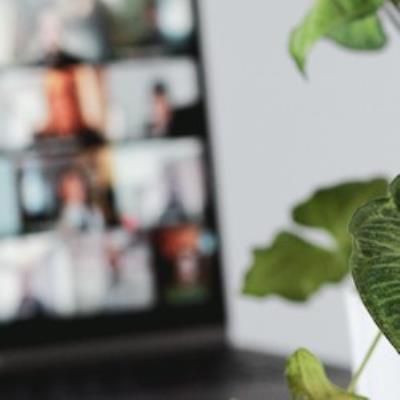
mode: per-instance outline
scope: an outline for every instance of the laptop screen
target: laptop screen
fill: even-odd
[[[215,222],[201,54],[198,39],[198,21],[195,3],[189,0],[2,0],[0,6],[1,24],[0,47],[0,331],[5,339],[1,346],[39,343],[216,322],[222,319],[222,308],[218,258],[220,243]]]

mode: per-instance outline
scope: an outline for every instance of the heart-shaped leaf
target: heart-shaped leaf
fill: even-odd
[[[350,230],[354,238],[353,243],[353,251],[350,263],[355,284],[365,305],[378,326],[395,348],[400,352],[400,175],[393,182],[390,186],[389,194],[384,198],[372,201],[357,211],[352,220]]]
[[[369,200],[382,196],[386,193],[388,182],[384,179],[375,179],[364,182],[350,182],[321,189],[316,192],[308,199],[294,208],[293,213],[293,220],[301,225],[300,233],[308,228],[317,228],[330,233],[335,243],[329,248],[323,247],[304,238],[298,234],[283,231],[276,236],[272,243],[263,248],[259,248],[254,251],[253,262],[246,275],[243,290],[245,294],[258,297],[273,295],[278,295],[293,301],[305,301],[311,296],[324,284],[337,282],[343,279],[348,273],[348,260],[351,248],[351,237],[348,231],[348,225],[352,215],[356,209]]]
[[[370,45],[369,49],[373,49],[377,48],[377,43],[381,43],[381,47],[385,44],[386,38],[380,26],[362,23],[355,28],[350,28],[350,24],[363,19],[367,17],[376,15],[377,10],[383,5],[384,0],[315,0],[314,6],[301,24],[292,33],[290,39],[289,49],[292,56],[300,70],[304,73],[306,60],[308,54],[316,42],[323,37],[329,37],[336,41],[335,31],[341,29],[347,29],[346,42],[348,46],[354,48],[357,43],[362,43],[361,49],[365,49],[365,44]],[[338,41],[341,45],[345,39],[342,32]],[[349,37],[349,33],[357,34],[357,41],[353,36]],[[359,39],[362,35],[363,39]]]
[[[317,358],[306,349],[300,349],[293,354],[288,360],[285,373],[288,384],[293,400],[367,400],[366,398],[351,394],[331,383],[327,376],[323,366]]]
[[[255,250],[252,268],[247,273],[243,290],[244,294],[260,297],[276,294],[293,301],[304,301],[319,289],[322,284],[329,282],[339,282],[348,271],[347,264],[336,252],[313,244],[289,232],[279,233],[269,248]]]
[[[294,208],[292,215],[294,221],[303,226],[322,229],[330,233],[336,241],[346,258],[350,256],[351,246],[351,237],[348,231],[348,226],[355,211],[362,205],[368,201],[385,195],[388,185],[387,179],[378,178],[367,181],[355,181],[324,188],[318,190],[308,199]]]
[[[387,37],[380,20],[376,15],[372,15],[354,22],[340,26],[330,33],[329,32],[328,37],[336,42],[336,43],[353,50],[377,50],[383,48],[387,41]]]

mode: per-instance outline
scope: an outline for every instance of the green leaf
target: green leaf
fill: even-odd
[[[400,176],[391,184],[389,193],[386,197],[370,202],[355,213],[350,226],[350,230],[354,238],[353,243],[353,252],[350,263],[355,284],[363,301],[376,323],[383,333],[398,351],[400,351]]]
[[[337,243],[339,248],[346,258],[350,256],[351,246],[351,237],[348,231],[348,225],[356,209],[370,200],[385,195],[389,183],[385,179],[379,178],[364,182],[356,181],[349,182],[331,187],[323,188],[317,191],[308,199],[294,208],[292,215],[294,221],[303,226],[322,229],[330,233]]]
[[[336,252],[313,244],[289,232],[281,232],[275,239],[270,247],[255,250],[253,263],[246,276],[243,291],[246,294],[258,297],[275,294],[294,301],[305,301],[320,288],[322,284],[329,282],[338,282],[348,273],[347,260],[343,260]]]
[[[293,400],[366,400],[366,398],[347,393],[343,390],[330,382],[327,376],[323,366],[315,356],[307,350],[301,349],[293,354],[288,360],[285,373],[288,384]]]
[[[376,11],[383,5],[384,0],[315,0],[314,6],[301,24],[291,33],[289,48],[291,55],[297,64],[298,67],[303,73],[305,69],[306,59],[311,49],[318,40],[331,34],[335,31],[344,26],[369,16],[375,15]]]
[[[377,50],[383,48],[387,41],[387,37],[379,18],[375,15],[373,15],[349,24],[343,25],[328,34],[328,37],[337,43],[352,50]]]
[[[285,231],[277,235],[271,244],[255,250],[251,267],[246,275],[243,288],[243,293],[251,296],[262,297],[273,295],[277,295],[293,301],[305,301],[325,284],[340,282],[348,273],[348,260],[351,248],[351,237],[348,231],[348,224],[355,210],[367,201],[385,194],[387,189],[387,181],[383,179],[374,179],[369,181],[345,183],[319,190],[308,199],[296,207],[293,212],[294,221],[306,228],[318,228],[329,232],[336,241],[332,248],[325,248],[307,240],[301,236]]]

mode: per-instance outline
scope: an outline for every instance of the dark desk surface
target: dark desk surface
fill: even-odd
[[[65,369],[55,368],[51,370],[33,371],[29,373],[0,377],[0,400],[7,400],[210,400],[288,400],[289,396],[286,389],[283,373],[285,363],[283,359],[249,352],[230,351],[226,350],[220,351],[204,351],[177,355],[161,356],[157,359],[137,361],[130,360],[102,362],[97,364],[87,363]],[[350,375],[345,371],[329,368],[328,373],[335,383],[346,386]]]

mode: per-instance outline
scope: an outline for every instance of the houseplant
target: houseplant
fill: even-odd
[[[304,302],[310,299],[323,285],[339,283],[349,275],[349,260],[352,242],[348,227],[351,217],[358,208],[368,201],[386,195],[388,183],[383,177],[368,180],[347,182],[318,189],[308,198],[293,207],[292,214],[293,226],[277,233],[269,245],[263,248],[259,248],[254,251],[253,262],[246,276],[242,291],[247,295],[259,297],[278,296],[290,301]],[[314,382],[314,375],[318,375],[318,381],[323,380],[326,392],[324,396],[339,390],[328,384],[321,365],[317,359],[306,350],[300,350],[293,355],[288,364],[288,375],[291,387],[295,388],[299,378],[289,378],[298,375],[298,368],[302,369],[305,364],[310,366],[310,383]],[[358,340],[357,356],[354,363],[356,367],[363,365],[364,349],[369,347],[368,337],[361,342]],[[319,230],[329,238],[322,243],[308,238],[310,231]],[[372,336],[375,336],[377,329],[365,315],[361,309],[363,328],[366,326],[372,330]],[[355,294],[349,293],[352,302],[355,302],[356,308],[352,308],[352,312],[359,314],[361,306]],[[356,372],[355,382],[359,382],[360,374]],[[373,387],[364,393],[376,393]],[[378,350],[382,352],[382,342]],[[346,392],[338,391],[342,396]],[[326,397],[314,397],[319,400]],[[360,316],[355,322],[359,324]],[[307,379],[306,375],[299,380]],[[374,340],[374,348],[378,344]]]
[[[348,261],[351,251],[351,238],[347,227],[355,210],[369,200],[382,196],[386,193],[388,183],[383,177],[369,180],[361,181],[352,181],[318,189],[307,199],[294,206],[292,212],[293,226],[278,232],[270,244],[262,248],[257,248],[253,254],[253,262],[246,275],[243,287],[244,294],[259,297],[264,297],[276,295],[291,301],[304,302],[314,295],[323,285],[342,281],[349,273]],[[307,238],[309,232],[317,230],[328,237],[327,243],[322,244]]]
[[[293,30],[290,37],[289,50],[300,71],[305,72],[308,55],[317,41],[324,38],[330,40],[339,45],[352,50],[370,51],[382,49],[386,45],[388,38],[382,23],[382,14],[385,14],[396,27],[400,27],[398,10],[400,6],[400,0],[316,0],[300,25]]]
[[[355,373],[347,389],[341,389],[330,383],[321,364],[316,357],[305,349],[298,350],[288,361],[286,371],[289,387],[294,399],[305,400],[349,400],[366,399],[354,393],[357,383],[378,344],[383,333],[398,353],[400,349],[400,175],[391,184],[386,196],[373,200],[364,205],[356,211],[350,223],[349,229],[353,237],[352,254],[350,258],[350,266],[355,284],[363,302],[382,333],[378,333],[359,368]],[[370,400],[387,399],[382,396]]]
[[[391,184],[389,195],[373,201],[356,212],[351,224],[351,230],[354,237],[353,252],[350,263],[357,289],[375,322],[388,339],[387,346],[392,355],[388,342],[398,351],[400,350],[400,294],[398,290],[400,275],[400,177]],[[346,273],[347,259],[350,253],[349,240],[330,226],[301,219],[295,209],[293,216],[295,222],[311,227],[323,228],[329,232],[334,239],[334,243],[328,250],[306,240],[300,235],[284,232],[277,236],[271,245],[254,253],[254,263],[245,280],[244,293],[258,296],[276,294],[292,300],[305,300],[317,290],[323,283],[339,281]],[[290,52],[300,71],[305,75],[308,56],[315,43],[323,37],[349,49],[370,51],[382,49],[388,40],[381,17],[385,17],[398,28],[400,27],[400,0],[316,0],[300,25],[293,30],[290,39]],[[347,390],[337,388],[329,382],[319,361],[307,350],[301,349],[289,359],[286,373],[292,394],[295,399],[317,400],[326,399],[355,399],[364,398],[354,394],[356,385],[370,357],[377,347],[381,334],[378,333]],[[281,270],[282,265],[288,271],[282,277],[273,272]],[[373,399],[389,399],[384,394]],[[315,268],[316,265],[329,266],[324,268]],[[330,204],[334,206],[340,204],[334,201]],[[298,275],[292,275],[294,268]],[[324,208],[329,213],[330,209]]]

